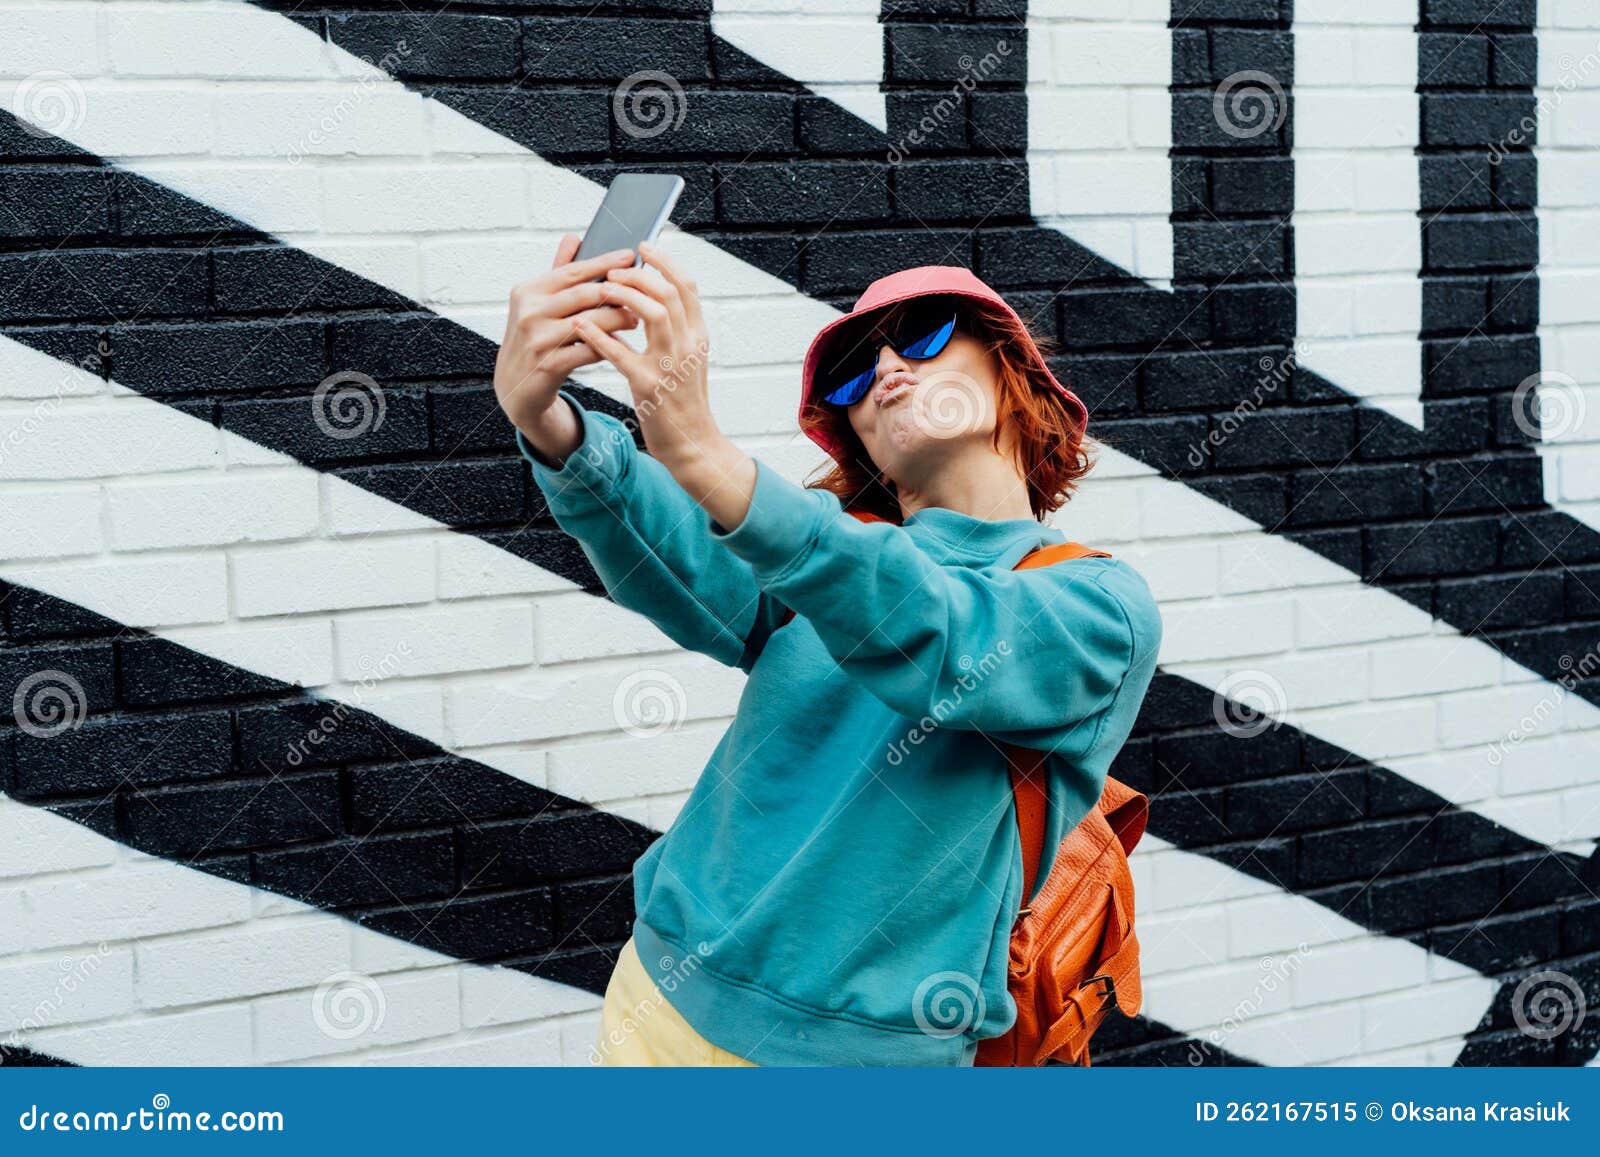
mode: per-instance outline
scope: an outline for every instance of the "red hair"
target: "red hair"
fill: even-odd
[[[1085,432],[1078,427],[1060,393],[1026,353],[1025,341],[1033,335],[1001,310],[978,301],[962,298],[957,307],[959,329],[983,342],[996,373],[996,423],[991,445],[1004,454],[1003,441],[1009,435],[1013,439],[1011,453],[1026,484],[1033,516],[1040,520],[1066,503],[1093,464],[1085,445]],[[874,465],[842,408],[814,400],[807,403],[800,420],[801,430],[827,429],[843,443],[839,458],[822,468],[806,485],[834,493],[846,509],[872,514],[899,524],[902,514],[895,487]],[[890,307],[872,320],[882,322],[920,299]],[[1033,338],[1042,349],[1048,349],[1045,339]]]

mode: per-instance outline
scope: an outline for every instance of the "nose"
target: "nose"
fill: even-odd
[[[885,342],[880,347],[876,366],[875,381],[881,380],[889,374],[898,371],[909,371],[909,365],[890,343]]]

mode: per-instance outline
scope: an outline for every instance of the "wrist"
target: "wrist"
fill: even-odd
[[[704,504],[708,498],[731,487],[737,488],[752,470],[755,461],[720,433],[714,441],[694,445],[664,463],[679,485],[698,503]]]
[[[584,433],[582,422],[572,405],[558,393],[546,407],[534,414],[519,417],[514,424],[531,448],[552,467],[559,469],[564,463],[582,444]]]

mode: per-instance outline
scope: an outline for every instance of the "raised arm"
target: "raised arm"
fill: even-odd
[[[709,519],[710,538],[749,565],[755,582],[770,596],[809,619],[835,659],[867,691],[907,717],[981,731],[1041,749],[1088,752],[1125,679],[1146,683],[1153,672],[1161,626],[1153,599],[1138,573],[1118,561],[1088,560],[1022,572],[989,573],[936,563],[920,550],[903,527],[861,522],[844,514],[834,494],[796,487],[744,453],[719,431],[711,414],[703,373],[664,386],[657,364],[682,364],[703,328],[695,286],[660,251],[640,246],[650,269],[612,269],[604,299],[637,314],[645,324],[649,344],[642,354],[587,321],[578,323],[578,335],[628,378],[648,446]]]
[[[625,427],[610,416],[586,410],[565,391],[557,405],[570,409],[582,433],[579,443],[559,466],[540,455],[519,431],[518,441],[558,524],[577,539],[614,601],[646,616],[677,643],[731,665],[748,664],[747,643],[760,614],[771,612],[748,563],[714,541],[705,515],[659,462],[639,452]]]
[[[842,513],[833,494],[801,489],[760,465],[749,510],[737,529],[715,533],[716,539],[752,566],[757,583],[811,622],[834,659],[867,691],[901,714],[945,727],[976,730],[1027,746],[1083,755],[1094,749],[1107,714],[1125,680],[1137,680],[1141,690],[1153,670],[1162,628],[1154,601],[1137,571],[1113,559],[1085,559],[1032,570],[989,572],[932,561],[898,525],[860,522]]]
[[[649,617],[674,641],[730,664],[748,662],[745,643],[764,604],[748,564],[712,542],[703,513],[659,463],[639,453],[624,427],[609,416],[588,412],[559,388],[573,370],[602,360],[579,336],[580,331],[608,336],[637,324],[637,315],[607,297],[606,273],[630,265],[633,255],[626,249],[581,262],[572,261],[580,240],[573,235],[563,239],[552,271],[514,289],[494,377],[498,402],[517,429],[517,439],[559,525],[576,537],[614,600]]]

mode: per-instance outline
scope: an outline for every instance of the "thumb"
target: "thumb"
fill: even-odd
[[[581,240],[577,235],[569,233],[563,236],[559,244],[552,268],[556,268],[571,263],[581,244]]]

